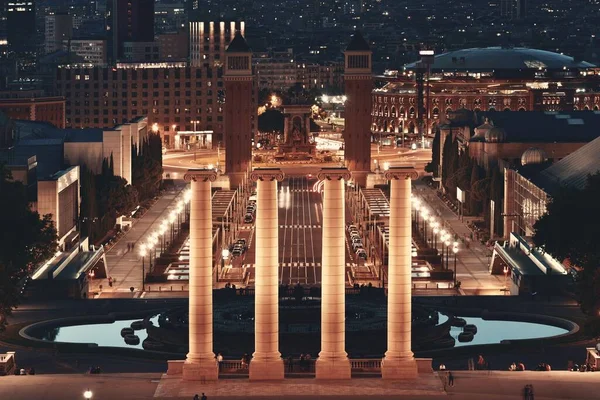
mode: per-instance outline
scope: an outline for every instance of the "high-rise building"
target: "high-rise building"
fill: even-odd
[[[35,36],[36,36],[35,0],[8,0],[6,3],[6,20],[8,49],[12,52],[22,54],[35,52],[37,44]]]
[[[233,22],[214,22],[190,22],[189,27],[190,60],[192,66],[221,66],[225,59],[225,51],[227,47],[234,38],[236,31],[240,31],[241,35],[245,36],[245,24],[243,21]]]
[[[7,38],[7,28],[6,23],[7,25],[6,8],[6,0],[1,0],[0,3],[0,58],[4,58],[7,54],[8,41]]]
[[[71,16],[66,13],[58,13],[45,16],[45,52],[50,53],[62,49],[63,41],[71,38],[73,30],[73,21]]]
[[[501,16],[512,19],[519,19],[527,17],[527,0],[501,0],[500,5],[500,12]]]
[[[107,0],[106,6],[106,25],[108,48],[108,54],[112,62],[114,62],[123,56],[125,42],[150,42],[154,41],[154,0]]]

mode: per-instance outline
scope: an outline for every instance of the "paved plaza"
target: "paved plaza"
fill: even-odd
[[[409,399],[429,400],[450,398],[463,400],[512,400],[522,399],[521,389],[527,384],[533,384],[536,400],[581,399],[589,400],[600,399],[600,393],[597,389],[599,373],[586,373],[561,371],[545,372],[501,372],[455,371],[455,386],[445,388],[442,379],[437,373],[427,376],[421,376],[417,382],[396,382],[369,378],[346,381],[317,381],[313,379],[289,379],[279,383],[251,382],[242,379],[222,380],[215,383],[185,382],[156,374],[42,375],[0,377],[0,398],[15,400],[49,400],[82,399],[84,390],[90,389],[93,393],[93,399],[149,400],[153,399],[172,400],[192,400],[194,394],[205,393],[209,400],[250,399],[260,400],[273,399],[364,399],[369,398],[386,400]]]

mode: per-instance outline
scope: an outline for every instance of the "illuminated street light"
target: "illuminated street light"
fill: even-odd
[[[458,242],[454,242],[454,245],[452,250],[454,254],[454,287],[456,287],[457,283],[457,254],[459,250],[458,247]]]
[[[153,123],[152,128],[151,128],[153,133],[157,133],[159,129],[159,128],[157,123]]]
[[[90,399],[93,397],[93,394],[91,390],[87,389],[88,390],[85,390],[83,394],[84,398],[89,400]]]

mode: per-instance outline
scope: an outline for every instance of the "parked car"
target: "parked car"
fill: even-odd
[[[246,240],[247,239],[242,238],[240,238],[236,240],[236,244],[242,244],[245,248],[247,243]]]
[[[357,227],[354,225],[349,225],[347,229],[349,232],[354,231],[358,231]]]
[[[238,257],[242,255],[243,253],[242,249],[239,247],[234,247],[234,248],[231,254],[232,254],[233,257]]]
[[[367,260],[367,254],[365,250],[361,248],[362,249],[357,249],[355,254],[356,254],[357,257],[363,259],[363,260]]]
[[[253,223],[254,221],[254,217],[251,213],[247,213],[244,218],[244,222],[247,223]]]

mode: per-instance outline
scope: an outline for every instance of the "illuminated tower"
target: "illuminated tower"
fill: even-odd
[[[344,133],[345,149],[344,157],[346,165],[350,172],[355,183],[361,186],[365,186],[367,176],[370,171],[371,159],[370,155],[371,145],[371,130],[372,90],[373,86],[371,73],[372,69],[371,57],[372,53],[368,44],[360,33],[356,30],[345,52],[345,72],[344,76],[346,101],[345,108],[345,129]]]
[[[227,48],[225,56],[225,65],[223,78],[226,92],[225,111],[225,122],[224,133],[226,153],[226,161],[225,172],[229,176],[231,188],[236,188],[245,183],[250,166],[251,154],[252,119],[254,114],[252,98],[253,94],[253,81],[251,59],[253,53],[240,32],[236,32],[235,36]]]

